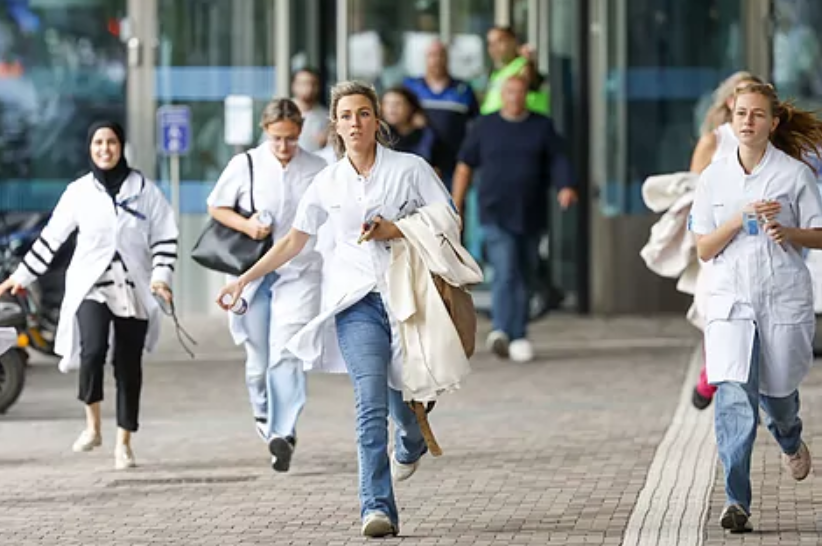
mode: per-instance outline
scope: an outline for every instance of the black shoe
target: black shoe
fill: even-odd
[[[720,523],[721,527],[735,534],[753,532],[753,527],[749,520],[750,517],[744,509],[738,504],[733,504],[725,508],[721,514]]]
[[[713,398],[711,396],[710,398],[702,396],[695,387],[693,391],[692,398],[692,403],[695,408],[699,410],[703,410],[710,406]]]
[[[272,457],[272,469],[278,472],[287,472],[290,467],[290,462],[297,442],[292,438],[273,437],[268,444],[269,450]]]

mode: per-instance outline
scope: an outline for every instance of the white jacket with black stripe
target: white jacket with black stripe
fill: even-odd
[[[151,282],[158,281],[171,285],[177,254],[178,231],[172,209],[159,188],[137,171],[132,171],[122,185],[116,197],[112,199],[102,184],[90,173],[69,184],[60,199],[47,225],[12,277],[24,286],[28,286],[47,270],[57,250],[74,231],[78,231],[76,248],[66,274],[65,290],[55,342],[55,352],[61,356],[60,369],[65,372],[79,367],[79,340],[76,311],[118,252],[135,285],[136,293],[148,314],[149,326],[145,350],[152,351],[159,337],[160,310],[150,290]]]

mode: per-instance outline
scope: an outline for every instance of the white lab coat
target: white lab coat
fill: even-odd
[[[449,284],[458,287],[468,287],[482,282],[483,276],[481,268],[462,245],[460,239],[460,219],[454,208],[443,202],[419,208],[417,213],[396,222],[405,237],[392,243],[391,262],[388,273],[388,301],[398,323],[403,350],[403,399],[424,402],[436,400],[441,394],[458,389],[463,379],[471,369],[458,333],[432,277],[434,273]]]
[[[117,207],[101,183],[90,173],[69,184],[59,201],[40,237],[12,277],[25,286],[31,285],[53,259],[53,254],[74,231],[78,230],[76,247],[66,274],[65,289],[55,341],[55,353],[63,357],[58,366],[64,372],[79,368],[80,348],[76,312],[90,290],[111,263],[115,253],[119,253],[135,286],[136,293],[148,315],[149,325],[145,348],[148,352],[154,349],[159,336],[160,309],[150,290],[151,283],[157,281],[171,285],[175,258],[157,253],[176,255],[178,231],[172,209],[159,188],[136,171],[132,171],[120,188],[116,200],[139,213],[142,219]]]
[[[254,204],[257,211],[268,210],[273,216],[272,236],[274,243],[284,237],[290,230],[300,200],[317,175],[326,165],[324,160],[302,149],[298,150],[285,169],[271,151],[270,144],[267,140],[248,152],[252,159],[254,172]],[[305,324],[317,314],[320,304],[319,276],[322,266],[322,257],[316,249],[317,237],[312,237],[298,256],[277,270],[279,277],[273,285],[271,307],[275,312],[271,314],[272,331],[279,331],[278,325]],[[237,204],[246,211],[251,211],[249,167],[245,152],[232,158],[221,175],[207,200],[208,206],[233,208]],[[248,337],[246,324],[247,316],[228,313],[229,329],[235,343],[239,345],[245,342]],[[247,302],[251,302],[264,279],[260,278],[245,287],[242,296]],[[282,350],[286,340],[280,340],[271,347],[271,353]],[[231,281],[237,278],[228,274],[227,279]],[[278,359],[276,355],[270,354],[271,361]]]
[[[338,346],[334,317],[340,312],[355,304],[373,290],[382,294],[392,330],[392,360],[389,370],[389,385],[396,390],[402,390],[402,350],[397,322],[387,299],[387,273],[391,257],[391,244],[384,241],[357,242],[364,222],[377,214],[392,221],[411,214],[420,207],[437,203],[451,203],[450,196],[432,168],[418,156],[394,151],[377,144],[376,161],[368,178],[360,176],[346,157],[329,166],[319,174],[301,201],[293,227],[308,234],[316,234],[327,221],[331,224],[334,242],[323,277],[323,300],[321,313],[287,343],[287,349],[306,363],[307,369],[339,373],[347,371]]]
[[[755,236],[742,231],[713,260],[707,306],[705,336],[706,360],[709,383],[726,381],[747,382],[754,335],[758,333],[761,345],[760,392],[772,397],[785,397],[794,392],[809,370],[813,360],[812,347],[815,325],[811,279],[800,250],[786,244],[783,249],[761,231]],[[697,234],[709,234],[751,202],[764,199],[776,200],[782,205],[777,220],[784,226],[807,228],[822,228],[822,202],[813,173],[808,167],[769,144],[762,161],[750,175],[744,173],[735,153],[712,163],[701,176],[690,219],[691,230]]]
[[[685,315],[689,321],[700,330],[704,330],[708,289],[711,264],[699,260],[696,253],[695,240],[688,231],[687,222],[699,177],[697,173],[686,171],[648,177],[642,185],[642,196],[647,207],[654,212],[665,212],[659,221],[652,226],[649,240],[639,253],[649,269],[661,276],[669,278],[678,278],[677,289],[681,292],[693,295],[695,299]],[[735,152],[738,143],[730,123],[726,123],[714,130],[716,149],[712,157],[712,162]]]

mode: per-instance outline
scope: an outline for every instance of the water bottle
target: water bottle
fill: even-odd
[[[274,222],[274,218],[272,213],[267,210],[260,210],[257,217],[258,221],[262,224],[266,226],[273,226]]]
[[[236,300],[234,304],[230,309],[230,311],[237,315],[242,315],[246,313],[248,308],[247,301],[241,297]],[[229,294],[225,294],[222,298],[221,302],[225,305],[229,305],[231,301],[231,297]]]

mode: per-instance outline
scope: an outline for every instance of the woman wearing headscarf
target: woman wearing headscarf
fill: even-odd
[[[142,384],[142,353],[155,347],[159,332],[159,299],[171,302],[171,281],[176,260],[178,231],[172,210],[160,189],[139,172],[130,168],[123,153],[125,138],[123,128],[115,122],[100,122],[92,125],[88,132],[89,173],[70,183],[61,197],[48,223],[16,271],[0,285],[0,295],[10,290],[14,293],[28,286],[45,273],[62,243],[77,230],[76,248],[66,274],[66,293],[62,304],[54,351],[62,357],[59,366],[63,372],[79,368],[79,400],[85,404],[86,427],[72,446],[75,452],[88,452],[101,445],[100,404],[103,398],[104,366],[110,342],[113,338],[113,364],[117,390],[117,440],[115,450],[115,469],[136,467],[130,436],[138,430],[139,407]]]

